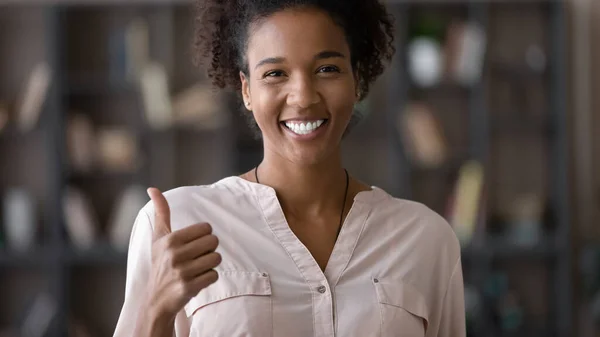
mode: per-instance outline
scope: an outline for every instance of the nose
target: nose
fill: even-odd
[[[320,97],[317,89],[314,83],[312,78],[308,76],[298,76],[295,80],[290,83],[290,89],[287,96],[287,104],[291,106],[295,106],[302,109],[308,108],[311,106],[320,102]]]

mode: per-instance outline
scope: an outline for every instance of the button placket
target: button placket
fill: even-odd
[[[315,284],[314,293],[315,291],[314,304],[314,317],[315,337],[333,337],[335,333],[334,324],[333,301],[332,293],[327,280],[323,280],[322,282]]]

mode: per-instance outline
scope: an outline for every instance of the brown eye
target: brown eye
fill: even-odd
[[[270,77],[280,77],[284,75],[285,74],[281,71],[275,70],[277,71],[271,71],[264,74],[263,78]]]
[[[327,65],[329,66],[324,66],[320,68],[319,68],[318,72],[321,73],[325,73],[340,72],[339,68],[335,66]]]

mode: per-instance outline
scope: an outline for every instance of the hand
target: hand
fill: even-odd
[[[213,235],[211,226],[207,223],[196,224],[171,233],[170,218],[170,208],[163,194],[157,188],[149,188],[148,193],[155,207],[155,224],[152,241],[152,267],[149,286],[149,303],[158,315],[174,318],[190,299],[195,296],[203,289],[217,281],[218,275],[214,269],[221,263],[221,255],[215,252],[218,245],[218,238]]]

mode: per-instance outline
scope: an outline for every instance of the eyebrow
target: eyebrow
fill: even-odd
[[[319,60],[331,58],[345,58],[345,55],[339,52],[335,51],[323,51],[314,56],[314,60]],[[267,64],[280,64],[284,62],[286,58],[282,57],[269,57],[271,58],[266,58],[257,63],[256,67],[255,65],[255,69],[256,69],[261,66]]]

